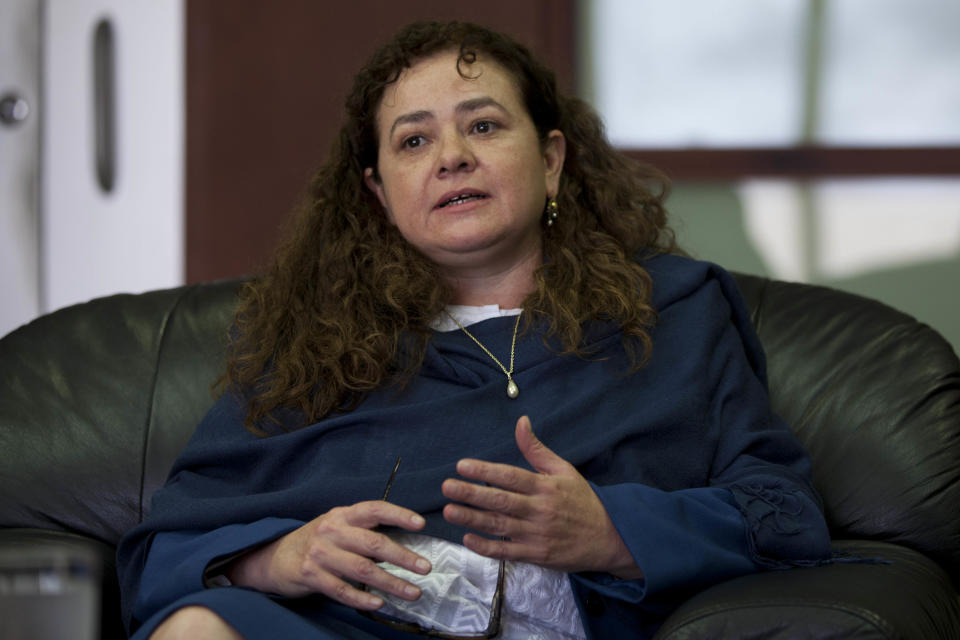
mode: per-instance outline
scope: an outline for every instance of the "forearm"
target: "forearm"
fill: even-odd
[[[244,525],[232,525],[208,532],[161,532],[154,534],[140,577],[133,609],[134,617],[144,621],[161,608],[183,596],[206,588],[207,569],[219,559],[262,545],[296,528],[301,523],[291,520],[270,518]]]
[[[609,532],[605,546],[610,551],[607,561],[598,570],[609,574],[621,580],[635,580],[643,578],[643,572],[620,533],[614,525],[608,513],[606,518],[608,522]]]
[[[248,587],[264,592],[275,592],[276,588],[271,579],[270,567],[278,546],[282,539],[278,539],[267,544],[250,549],[239,554],[217,569],[218,573],[226,577],[231,585]]]

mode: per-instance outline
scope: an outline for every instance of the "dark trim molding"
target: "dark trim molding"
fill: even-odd
[[[878,176],[960,176],[960,147],[915,147],[893,148],[851,147],[811,147],[788,148],[710,149],[624,149],[628,156],[663,170],[672,180],[731,180],[755,177],[820,178],[829,177]]]

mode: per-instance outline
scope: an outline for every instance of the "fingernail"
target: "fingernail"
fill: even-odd
[[[365,599],[367,604],[372,607],[378,609],[384,605],[383,600],[377,596],[368,595]]]
[[[411,585],[404,586],[404,593],[408,596],[412,598],[419,597],[420,593],[420,589],[415,586]]]
[[[461,460],[458,465],[458,472],[465,474],[471,474],[474,470],[474,465],[470,462],[465,460]]]
[[[411,516],[410,521],[413,526],[419,527],[425,525],[425,519],[421,516],[417,514]]]
[[[419,571],[425,572],[429,571],[431,567],[430,563],[426,560],[421,558],[416,561],[415,566]]]

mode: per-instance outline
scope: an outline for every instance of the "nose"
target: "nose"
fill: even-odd
[[[442,175],[467,171],[472,171],[476,164],[476,159],[468,141],[462,136],[457,133],[452,133],[444,136],[439,147],[437,174]]]

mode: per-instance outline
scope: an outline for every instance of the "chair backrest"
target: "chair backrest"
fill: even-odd
[[[34,527],[73,531],[112,543],[146,514],[153,491],[162,484],[173,459],[213,401],[210,386],[222,367],[223,347],[240,281],[227,281],[135,295],[122,295],[96,300],[42,317],[0,340],[0,527]],[[934,557],[956,580],[960,573],[960,366],[950,346],[933,330],[878,302],[830,289],[736,275],[768,356],[771,396],[774,408],[795,430],[814,458],[814,481],[824,500],[828,520],[835,538],[867,538],[901,543]]]
[[[152,492],[162,484],[173,460],[213,401],[211,385],[220,372],[227,333],[240,281],[225,281],[133,295],[116,295],[73,306],[37,319],[0,339],[0,502],[0,527],[33,527],[76,532],[113,544],[145,515]]]
[[[899,543],[930,555],[960,584],[960,364],[951,347],[936,331],[909,316],[873,300],[829,288],[736,275],[767,355],[772,406],[796,432],[814,459],[813,480],[823,499],[833,538],[862,538]]]

